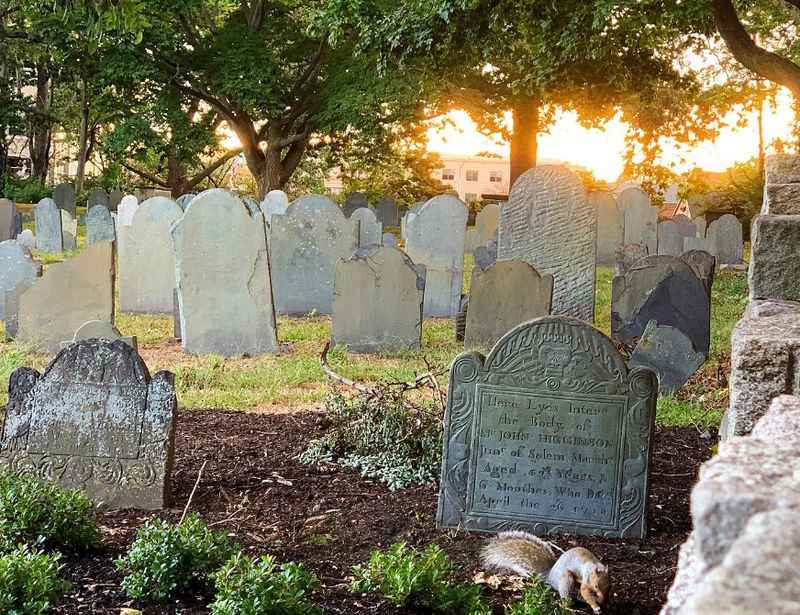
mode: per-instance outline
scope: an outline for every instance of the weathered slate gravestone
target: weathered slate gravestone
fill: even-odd
[[[350,219],[359,222],[359,247],[365,247],[369,245],[380,245],[382,233],[382,225],[377,219],[374,211],[368,208],[360,208],[351,213]]]
[[[499,225],[500,207],[496,203],[491,203],[487,205],[477,214],[475,222],[475,229],[478,235],[478,245],[486,245],[494,237]]]
[[[450,195],[438,195],[424,204],[414,218],[408,221],[406,227],[406,252],[414,263],[426,265],[425,303],[424,312],[425,316],[454,317],[458,312],[462,283],[466,225],[468,213],[467,207],[457,197]]]
[[[681,233],[679,226],[671,220],[668,220],[658,223],[658,255],[679,256],[683,253],[684,236]]]
[[[68,211],[64,210],[60,210],[62,230],[63,251],[73,251],[77,249],[77,233],[78,221],[72,217]]]
[[[658,209],[652,206],[651,200],[648,194],[639,187],[629,187],[621,192],[619,196],[619,203],[624,213],[624,241],[625,245],[637,243],[646,246],[649,254],[653,255],[657,253],[657,233]]]
[[[489,348],[506,333],[521,323],[550,314],[554,281],[552,275],[541,276],[534,267],[524,261],[497,261],[485,270],[475,266],[472,273],[464,341],[465,347],[480,346]]]
[[[265,218],[267,225],[271,224],[273,215],[282,215],[286,213],[289,205],[289,200],[287,194],[281,190],[271,190],[265,197],[260,206]]]
[[[192,354],[217,354],[228,356],[243,354],[254,355],[277,351],[278,347],[264,218],[259,208],[253,214],[240,199],[226,190],[212,189],[201,193],[192,200],[183,216],[173,227],[178,299],[181,318],[181,337],[183,349]]]
[[[659,385],[659,394],[664,395],[671,395],[680,389],[706,360],[706,354],[695,352],[691,340],[679,330],[670,326],[660,326],[654,321],[650,321],[632,353],[629,364],[633,366],[647,367],[657,374]]]
[[[378,201],[376,207],[376,215],[379,222],[385,227],[396,227],[400,225],[399,209],[395,200],[389,197],[381,197]]]
[[[35,222],[36,244],[37,250],[47,253],[59,253],[63,251],[63,241],[61,215],[58,208],[53,200],[49,198],[45,198],[38,203],[34,210]]]
[[[590,322],[594,320],[596,249],[597,222],[595,209],[588,200],[586,190],[579,178],[564,166],[542,165],[526,172],[515,182],[508,200],[501,213],[497,259],[502,260],[522,260],[532,265],[542,274],[552,274],[555,279],[552,309],[553,314],[569,315]]]
[[[120,340],[135,350],[139,349],[136,336],[123,336],[119,331],[111,322],[98,320],[94,320],[87,322],[80,326],[71,340],[61,341],[61,349],[66,348],[77,342],[85,340],[96,339],[112,342],[118,340]]]
[[[707,238],[713,242],[716,248],[716,255],[719,265],[739,265],[743,263],[743,240],[742,225],[736,217],[730,214],[725,214],[711,223],[708,228],[707,233]]]
[[[343,214],[348,218],[358,209],[363,208],[369,208],[369,203],[365,194],[358,192],[354,192],[347,195],[347,196],[342,207]]]
[[[397,239],[395,235],[391,232],[387,232],[382,234],[382,245],[389,247],[397,247]]]
[[[90,193],[87,200],[87,210],[94,206],[99,204],[109,208],[110,204],[109,194],[102,188],[94,188]]]
[[[624,275],[630,268],[633,265],[640,260],[648,256],[647,248],[640,244],[628,244],[618,249],[616,253],[615,275]]]
[[[597,221],[597,263],[608,265],[615,263],[617,250],[624,244],[624,215],[612,191],[591,191],[588,196],[590,204],[596,209]]]
[[[0,242],[15,239],[17,234],[17,209],[15,203],[8,199],[4,198],[0,198]]]
[[[78,255],[63,262],[50,265],[43,275],[19,299],[17,340],[29,344],[35,349],[46,352],[57,352],[63,340],[70,339],[81,325],[90,320],[113,322],[114,302],[114,265],[113,242],[100,242],[88,247]]]
[[[41,266],[31,256],[29,251],[20,243],[14,240],[0,241],[0,320],[6,321],[6,293],[12,290],[22,283],[32,284],[41,274]]]
[[[775,299],[789,301],[800,301],[800,225],[800,215],[761,215],[754,218],[751,236],[751,254],[748,278],[751,299]]]
[[[710,296],[714,281],[716,264],[716,258],[711,254],[702,250],[691,250],[684,253],[681,257],[694,271],[704,284],[707,291]]]
[[[17,235],[16,240],[18,242],[26,248],[31,251],[36,249],[36,244],[35,237],[33,233],[30,229],[23,229],[21,233]]]
[[[480,246],[473,251],[475,266],[483,270],[485,270],[492,266],[496,261],[496,252],[493,254],[490,249],[485,246]]]
[[[185,211],[189,204],[196,195],[197,194],[191,193],[187,193],[180,196],[176,199],[176,202],[181,209]]]
[[[117,213],[117,226],[130,226],[139,204],[137,198],[133,195],[125,195],[121,200],[118,206]]]
[[[341,260],[337,263],[333,300],[332,339],[335,344],[346,345],[351,352],[368,353],[384,351],[393,352],[406,349],[417,349],[421,347],[422,315],[426,275],[424,266],[414,264],[406,254],[397,248],[372,245],[360,249],[351,258]]]
[[[54,481],[65,488],[82,490],[95,502],[110,508],[160,509],[167,505],[173,456],[174,424],[177,408],[173,374],[161,371],[151,379],[146,366],[136,351],[121,341],[86,340],[73,344],[59,353],[42,374],[31,368],[22,367],[12,373],[0,447],[0,462],[15,471]]]
[[[55,186],[53,193],[53,199],[59,209],[62,209],[67,211],[74,217],[76,213],[76,200],[75,189],[71,183],[62,183]]]
[[[173,308],[173,293],[175,286],[175,262],[170,228],[184,213],[175,202],[164,197],[153,197],[140,204],[136,211],[131,225],[119,227],[122,250],[119,261],[119,308],[121,312],[170,314]]]
[[[86,219],[86,237],[87,245],[91,245],[100,241],[115,241],[115,234],[114,221],[109,210],[101,205],[95,205],[88,211]]]
[[[273,215],[269,238],[273,294],[278,313],[301,315],[310,313],[331,314],[332,306],[335,266],[338,260],[349,258],[357,248],[358,238],[357,224],[345,218],[340,207],[326,196],[311,195],[299,198],[290,205],[285,215]]]
[[[692,222],[695,226],[696,232],[696,237],[702,238],[706,237],[707,226],[707,222],[705,216],[693,217]]]
[[[676,328],[689,338],[696,352],[708,355],[710,340],[710,294],[704,281],[700,279],[693,268],[682,259],[669,256],[650,256],[637,262],[623,275],[614,276],[612,284],[611,332],[614,340],[632,347],[637,339],[642,336],[649,322],[653,320],[660,326],[670,326]]]
[[[124,195],[122,191],[116,188],[110,191],[109,196],[109,205],[108,207],[109,211],[117,212],[119,204]]]
[[[450,367],[450,384],[444,426],[443,462],[437,520],[438,527],[457,527],[474,531],[527,530],[541,535],[556,532],[642,539],[646,533],[651,441],[654,425],[657,390],[656,374],[644,368],[629,369],[611,341],[592,326],[573,318],[547,317],[521,324],[498,341],[487,357],[473,351],[460,354]]]
[[[683,214],[677,214],[670,219],[676,224],[682,237],[696,237],[698,233],[698,228],[688,217]]]

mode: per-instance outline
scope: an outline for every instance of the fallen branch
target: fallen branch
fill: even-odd
[[[182,514],[178,525],[182,524],[187,514],[192,501],[201,479],[203,471],[207,463],[205,459],[198,473],[197,479],[191,492],[188,500]]]
[[[335,372],[330,366],[328,362],[327,356],[331,346],[331,342],[329,340],[325,345],[320,358],[322,368],[326,375],[333,380],[367,394],[372,394],[373,390],[366,386],[344,377]]]

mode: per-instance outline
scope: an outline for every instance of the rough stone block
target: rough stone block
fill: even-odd
[[[765,186],[764,199],[761,213],[765,215],[795,215],[800,214],[800,183],[792,183],[790,184],[774,184]]]
[[[800,216],[770,216],[757,216],[753,223],[751,238],[752,249],[748,277],[751,299],[778,299],[792,301],[800,301],[800,229]]]
[[[795,183],[800,183],[800,156],[792,154],[774,154],[767,157],[765,163],[765,185]]]

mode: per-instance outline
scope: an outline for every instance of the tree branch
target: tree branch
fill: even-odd
[[[190,191],[203,180],[208,177],[229,160],[242,152],[242,148],[240,147],[226,153],[202,171],[187,181],[187,187]]]
[[[143,178],[148,180],[159,186],[166,188],[170,187],[168,183],[161,179],[156,176],[137,168],[136,168],[123,160],[119,162],[126,168],[130,171],[138,175]]]

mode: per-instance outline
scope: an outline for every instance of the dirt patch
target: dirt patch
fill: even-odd
[[[192,508],[218,529],[224,529],[251,553],[272,553],[280,560],[302,562],[320,576],[323,586],[314,599],[330,613],[361,615],[393,614],[400,612],[375,597],[354,596],[346,590],[350,567],[366,559],[371,550],[402,540],[422,547],[436,541],[461,567],[466,581],[480,569],[476,558],[484,537],[435,530],[436,489],[428,486],[391,492],[382,485],[333,465],[318,470],[298,464],[295,457],[304,450],[308,440],[323,433],[328,422],[320,413],[270,414],[195,411],[181,413],[177,434],[173,508],[159,515],[177,521],[204,460],[208,462]],[[658,613],[674,574],[679,546],[690,530],[689,495],[699,464],[709,457],[711,443],[702,439],[694,428],[663,429],[656,432],[650,499],[650,536],[644,541],[560,538],[555,541],[564,549],[579,544],[591,549],[611,567],[614,587],[612,604],[603,613],[641,615]],[[150,515],[137,511],[116,511],[103,514],[104,550],[86,555],[66,558],[65,574],[75,586],[57,613],[118,614],[120,607],[134,606],[119,589],[121,577],[112,563],[133,539],[136,530]],[[147,615],[204,613],[205,596],[188,596],[168,607],[144,609]],[[499,615],[512,594],[490,591],[487,595]]]

